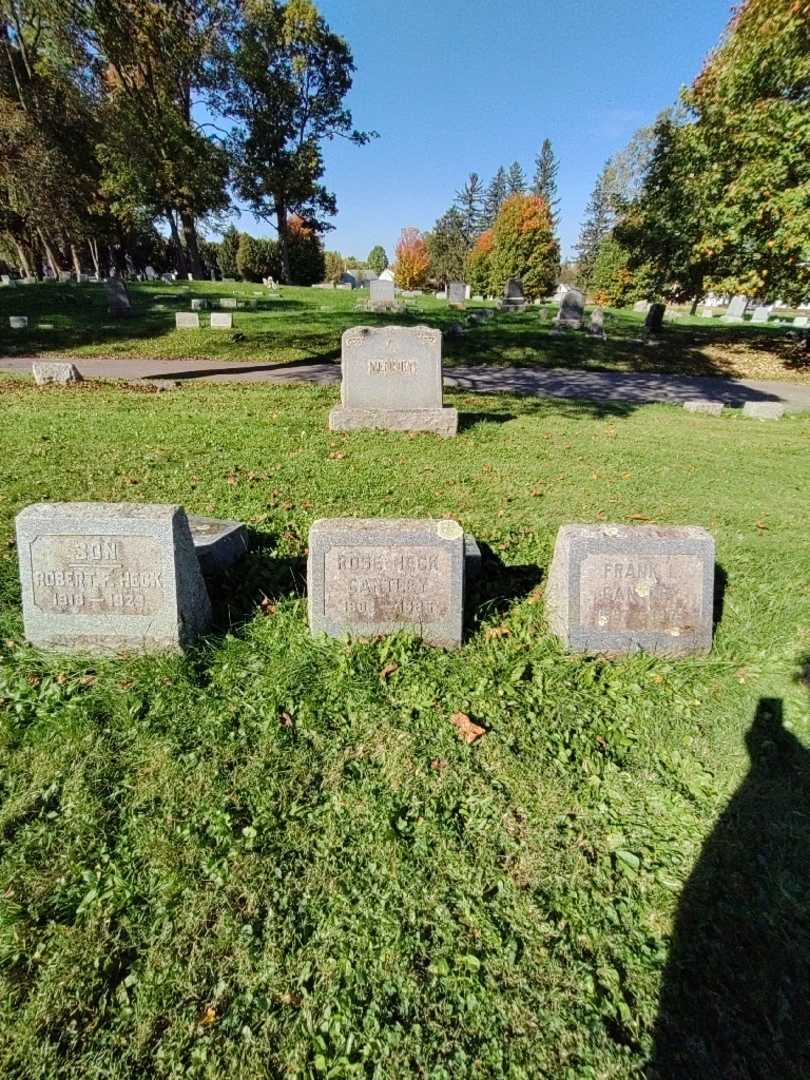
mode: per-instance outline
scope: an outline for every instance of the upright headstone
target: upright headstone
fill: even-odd
[[[712,639],[715,554],[713,538],[705,529],[694,527],[599,525],[565,525],[559,530],[546,590],[546,609],[550,627],[570,652],[622,654],[641,650],[664,655],[702,655],[710,651]]]
[[[408,327],[397,326],[381,327],[356,326],[342,334],[341,382],[341,405],[331,411],[329,419],[330,430],[347,431],[368,428],[432,432],[446,437],[456,435],[458,420],[456,409],[443,407],[442,392],[441,331],[426,326]]]
[[[728,322],[736,322],[743,319],[748,305],[748,298],[740,294],[736,294],[732,299],[725,313],[722,317],[722,320]]]
[[[523,285],[521,280],[517,278],[508,278],[505,284],[503,296],[499,306],[505,311],[521,310],[527,306]]]
[[[197,298],[193,298],[191,301],[191,311],[198,311],[207,309],[208,304],[206,299]]]
[[[604,312],[602,308],[597,307],[592,310],[587,330],[590,335],[599,337],[604,339],[606,336],[604,322]]]
[[[176,312],[176,329],[200,329],[200,315],[196,311],[192,312]]]
[[[313,633],[323,632],[338,637],[346,635],[373,636],[405,631],[421,636],[427,643],[450,648],[462,644],[465,560],[465,541],[462,527],[453,520],[375,519],[337,518],[316,521],[309,532],[308,582],[309,624]]]
[[[210,576],[221,573],[237,563],[248,550],[248,539],[246,527],[242,522],[215,519],[194,515],[187,515],[195,550],[203,575]]]
[[[754,310],[751,321],[758,324],[766,324],[769,320],[772,310],[773,310],[772,305],[758,305]]]
[[[568,288],[562,298],[559,310],[554,321],[557,326],[575,329],[579,329],[582,325],[584,313],[585,296],[582,291],[572,288]]]
[[[28,316],[17,316],[13,315],[9,317],[9,325],[11,329],[26,329],[28,326]]]
[[[652,303],[650,306],[646,316],[644,325],[647,332],[651,334],[659,333],[662,329],[665,310],[665,305],[662,303]]]
[[[4,274],[0,276],[0,280],[3,286],[13,286],[15,283],[13,279],[8,275]]]
[[[37,361],[32,364],[32,373],[36,385],[59,384],[63,385],[81,382],[82,376],[74,364],[67,362],[47,362]]]
[[[466,293],[466,285],[462,282],[449,282],[447,288],[447,299],[450,306],[458,307],[463,309],[465,305]]]
[[[107,296],[109,307],[109,313],[114,317],[126,317],[132,314],[132,303],[126,285],[121,278],[113,278],[103,284]]]
[[[806,316],[796,316],[793,321],[792,325],[796,328],[807,328],[810,324],[810,317]]]
[[[210,329],[232,329],[233,325],[233,317],[231,313],[219,312],[212,312],[210,320]]]
[[[220,308],[227,309],[236,309],[238,305],[237,299],[232,297],[226,297],[224,298],[220,298],[218,302]]]
[[[633,312],[639,313],[646,314],[650,307],[650,301],[639,300],[633,304]]]
[[[393,304],[395,301],[395,288],[393,280],[379,278],[369,283],[370,297],[370,304],[375,305]]]
[[[82,653],[178,650],[191,643],[208,626],[212,612],[185,512],[181,506],[98,503],[39,503],[22,510],[16,522],[25,633],[30,643],[44,648]]]

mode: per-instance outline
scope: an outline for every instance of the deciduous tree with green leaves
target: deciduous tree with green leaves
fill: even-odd
[[[368,254],[367,263],[369,269],[378,274],[387,268],[389,264],[387,255],[384,249],[381,245],[375,245]]]
[[[513,194],[503,203],[496,219],[492,234],[492,250],[490,258],[492,290],[498,292],[503,288],[509,277],[521,278],[526,296],[529,300],[548,295],[552,291],[559,272],[560,260],[559,244],[556,240],[548,204],[543,197],[527,194]]]

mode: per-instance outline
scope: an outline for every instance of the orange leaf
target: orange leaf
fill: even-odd
[[[450,721],[457,729],[460,738],[468,744],[472,744],[478,739],[486,733],[486,730],[472,721],[469,716],[461,712],[456,712],[450,716]]]
[[[379,676],[380,680],[384,682],[387,678],[397,670],[399,665],[393,662],[384,665],[386,666],[381,671]]]

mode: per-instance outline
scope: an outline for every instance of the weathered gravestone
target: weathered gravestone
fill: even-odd
[[[501,309],[507,311],[524,309],[527,305],[523,288],[522,281],[516,278],[509,278],[505,283],[503,296],[500,302]]]
[[[641,300],[634,303],[633,308],[633,312],[639,313],[646,314],[650,307],[650,302]]]
[[[572,652],[619,654],[641,650],[666,655],[702,655],[711,649],[712,636],[715,551],[713,538],[705,529],[694,527],[598,525],[565,525],[559,530],[546,591],[546,610],[551,629]]]
[[[560,307],[554,321],[556,326],[578,329],[582,326],[585,298],[583,293],[579,289],[568,288],[560,301]]]
[[[665,310],[665,305],[662,303],[651,303],[644,322],[645,330],[651,334],[659,333],[662,329]]]
[[[0,281],[4,287],[5,286],[12,287],[16,285],[16,282],[8,275],[4,274],[0,276]]]
[[[130,316],[133,312],[131,300],[126,285],[122,279],[114,278],[104,282],[104,287],[107,297],[109,308],[109,313],[114,317],[121,318]]]
[[[28,316],[13,316],[9,316],[9,325],[11,329],[26,329],[28,326]]]
[[[238,302],[236,298],[220,298],[218,302],[220,308],[227,309],[236,309],[238,305]]]
[[[196,312],[176,312],[176,329],[200,329],[200,315]]]
[[[191,311],[198,311],[207,309],[207,300],[200,298],[195,298],[191,300]]]
[[[684,403],[684,408],[687,412],[706,414],[716,416],[721,415],[725,407],[723,402],[709,399],[695,399]]]
[[[395,301],[395,289],[394,282],[390,280],[380,279],[369,282],[369,296],[371,305],[384,304],[393,304]]]
[[[345,331],[342,337],[342,358],[341,405],[330,412],[329,425],[332,431],[347,431],[368,428],[432,432],[446,437],[456,435],[458,419],[457,409],[443,407],[442,396],[441,331],[426,326],[408,327],[395,326],[383,327],[358,326]]]
[[[211,329],[232,329],[233,325],[233,318],[232,313],[212,312],[210,320],[210,325]]]
[[[207,628],[212,612],[185,511],[178,505],[143,505],[100,503],[42,503],[27,507],[16,518],[25,635],[32,644],[49,649],[86,653],[102,652],[180,650]]]
[[[465,566],[465,545],[462,527],[453,520],[378,519],[341,518],[316,520],[309,533],[308,583],[309,624],[313,633],[325,632],[331,636],[375,636],[404,630],[420,636],[428,643],[449,648],[462,644]]]
[[[758,324],[767,324],[769,320],[772,310],[772,305],[759,305],[754,310],[751,321]]]
[[[587,327],[587,331],[590,335],[599,337],[604,339],[606,336],[604,324],[604,312],[602,308],[596,307],[591,311],[589,323]]]
[[[792,325],[796,328],[807,328],[810,324],[810,317],[806,316],[798,316],[794,318]]]
[[[458,307],[463,309],[465,305],[466,295],[466,285],[462,282],[449,282],[447,288],[447,299],[450,306]]]
[[[745,314],[748,304],[748,300],[744,295],[737,294],[732,299],[725,313],[722,317],[722,321],[731,322],[736,322],[742,320]]]
[[[34,380],[37,385],[60,384],[68,384],[82,382],[82,376],[74,364],[67,362],[34,362],[31,367]]]
[[[777,420],[782,418],[785,413],[785,406],[779,402],[753,402],[749,401],[744,404],[743,409],[743,416],[763,420]]]

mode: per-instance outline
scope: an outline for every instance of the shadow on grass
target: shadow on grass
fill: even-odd
[[[806,1080],[810,1073],[810,943],[810,753],[784,725],[782,699],[760,698],[746,741],[750,758],[749,772],[717,822],[682,893],[661,994],[653,1055],[646,1073],[648,1080],[680,1080],[698,1078]]]
[[[269,611],[272,606],[288,596],[304,596],[306,592],[306,557],[277,556],[278,538],[248,527],[248,552],[235,564],[224,572],[206,577],[206,582],[213,609],[213,634],[232,631],[247,622],[260,610]]]
[[[513,604],[529,595],[542,579],[543,573],[538,564],[516,565],[506,565],[487,543],[479,541],[481,553],[481,563],[479,576],[467,581],[467,590],[465,618],[465,637],[471,636],[484,621],[506,615]]]

